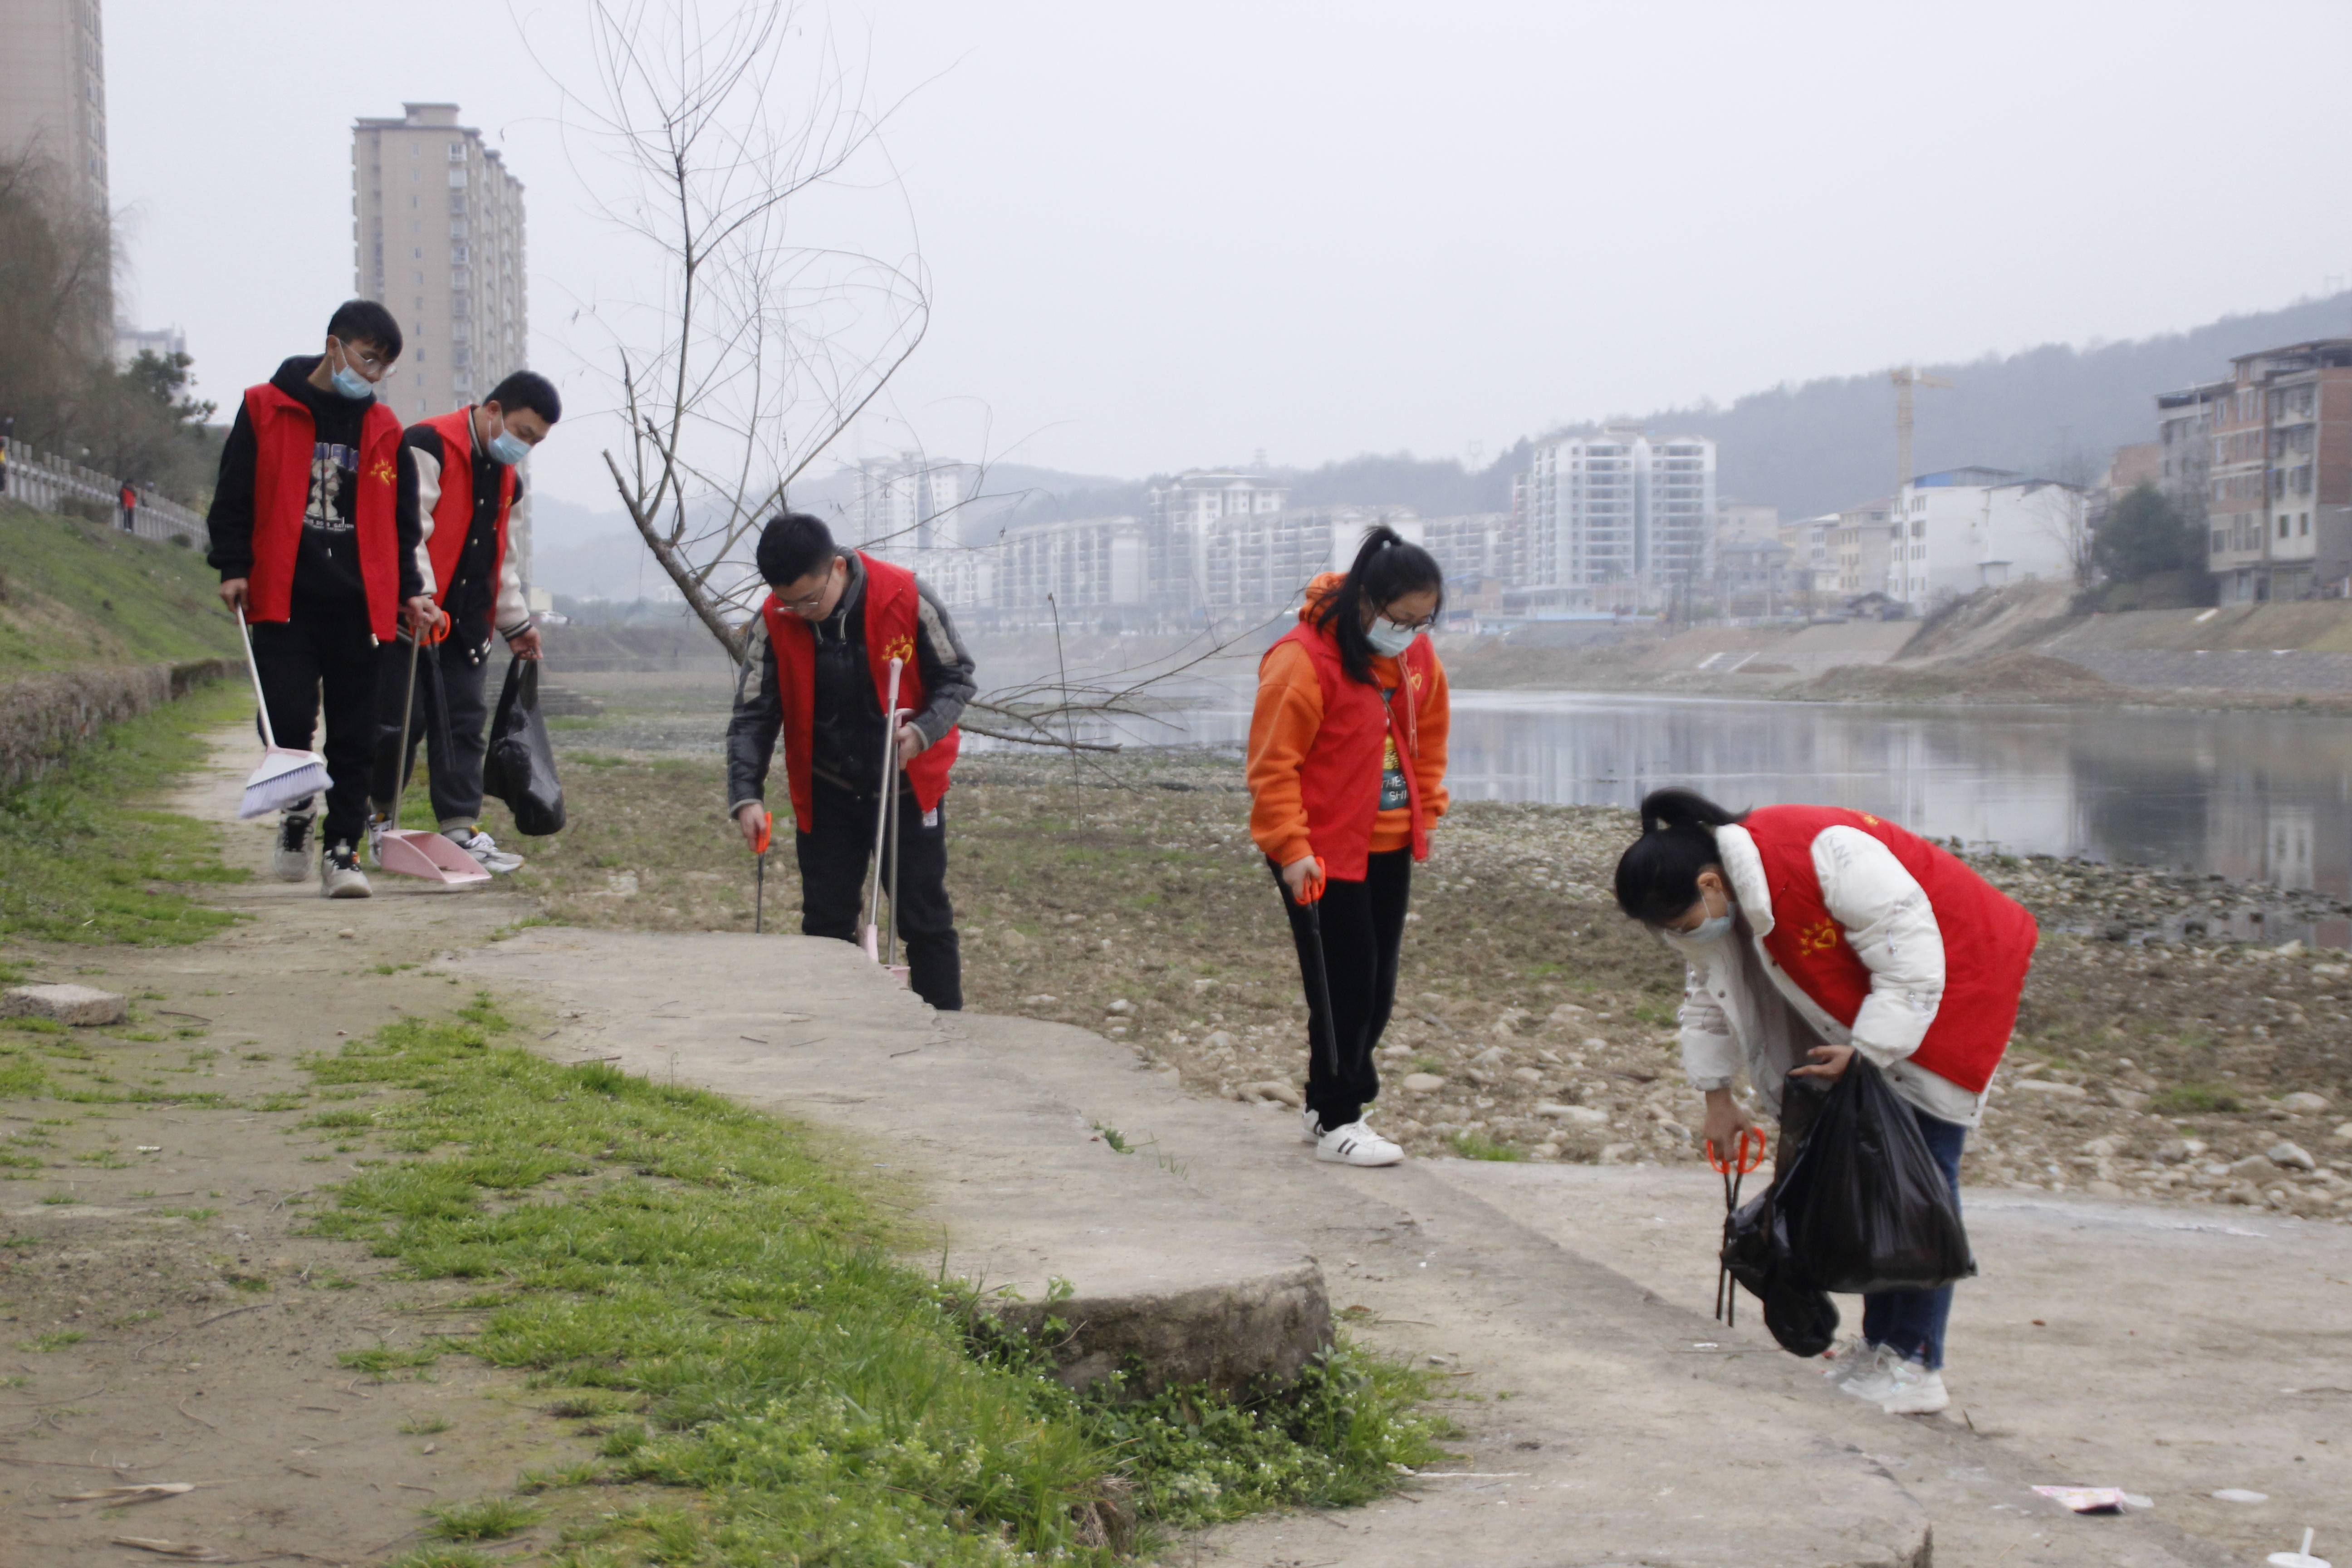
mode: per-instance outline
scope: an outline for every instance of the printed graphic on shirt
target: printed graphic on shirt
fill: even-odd
[[[1383,746],[1381,784],[1378,809],[1384,811],[1405,808],[1409,804],[1407,785],[1392,731],[1384,737]],[[1391,687],[1383,690],[1384,704],[1394,692]]]
[[[355,526],[341,509],[340,499],[357,469],[357,449],[339,443],[316,442],[303,525],[306,529],[330,534],[349,534]]]

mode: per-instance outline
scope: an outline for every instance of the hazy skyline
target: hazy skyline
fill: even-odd
[[[2276,90],[2242,106],[2283,58],[2340,58],[2352,40],[2352,8],[2266,4],[2223,27],[2210,6],[2161,4],[1953,8],[1492,4],[1437,15],[1401,5],[912,4],[821,9],[897,111],[886,136],[936,289],[930,334],[893,395],[903,426],[873,421],[835,453],[848,461],[915,437],[936,452],[1118,475],[1250,458],[1307,466],[1370,450],[1462,456],[1564,422],[1736,396],[1776,383],[2065,342],[2143,336],[2315,293],[2352,270],[2352,230],[2316,100]],[[559,99],[530,51],[571,72],[580,7],[411,0],[390,26],[277,0],[218,6],[112,0],[105,10],[112,190],[125,224],[129,312],[139,324],[184,326],[205,395],[222,402],[316,340],[328,310],[352,289],[350,122],[415,100],[456,100],[528,187],[534,363],[562,381],[573,413],[534,467],[548,493],[605,509],[604,388],[572,305],[631,285],[625,258],[585,209],[601,170],[558,130]]]

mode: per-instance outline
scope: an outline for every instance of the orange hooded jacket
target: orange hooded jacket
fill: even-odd
[[[1294,644],[1276,644],[1262,664],[1248,739],[1245,777],[1252,797],[1250,829],[1255,843],[1279,867],[1313,853],[1300,771],[1324,716],[1321,689],[1310,656]],[[1415,775],[1426,823],[1433,825],[1444,814],[1450,800],[1444,786],[1450,709],[1445,673],[1432,651],[1433,677],[1416,714],[1419,742]],[[1409,810],[1401,806],[1378,814],[1368,852],[1383,853],[1408,847],[1412,838]],[[1343,580],[1340,574],[1325,573],[1311,581],[1298,618],[1306,622]],[[1376,682],[1384,689],[1398,688],[1402,676],[1395,658],[1375,656],[1370,664]]]

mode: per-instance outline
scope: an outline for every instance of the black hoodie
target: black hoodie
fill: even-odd
[[[314,423],[314,454],[292,588],[295,604],[341,612],[364,605],[364,588],[358,557],[353,487],[368,401],[349,399],[309,383],[320,355],[298,355],[282,362],[269,384],[305,405]],[[242,401],[223,451],[216,488],[207,519],[210,541],[207,561],[226,580],[252,574],[257,442],[248,414]],[[404,530],[399,545],[400,595],[404,600],[422,591],[414,559],[415,539]]]

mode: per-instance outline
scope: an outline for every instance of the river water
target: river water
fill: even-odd
[[[1646,790],[1667,784],[1689,784],[1733,808],[1776,803],[1836,804],[1871,811],[1923,834],[2018,852],[2140,863],[2345,898],[2352,893],[2352,721],[2320,715],[2028,707],[1927,710],[1531,690],[1456,690],[1449,783],[1461,798],[1633,805]],[[1223,700],[1180,715],[1131,739],[1239,745],[1246,734],[1246,708]]]

